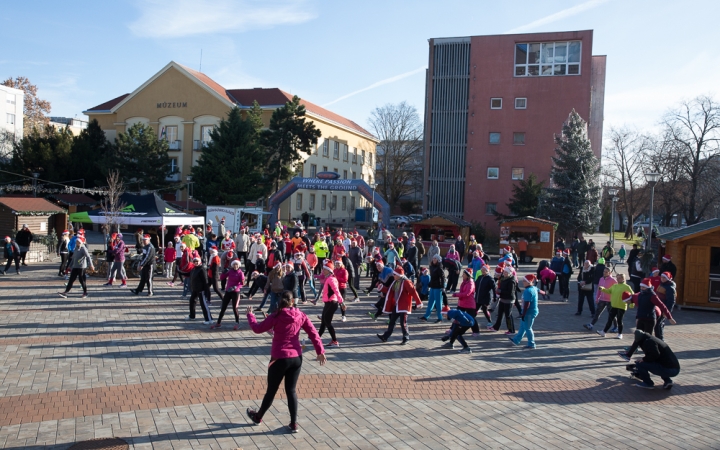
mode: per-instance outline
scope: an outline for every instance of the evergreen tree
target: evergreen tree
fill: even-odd
[[[266,151],[267,175],[275,191],[279,189],[281,181],[287,180],[294,174],[296,164],[302,160],[301,151],[309,155],[321,134],[311,121],[306,121],[306,111],[304,106],[300,104],[300,97],[294,96],[292,100],[274,111],[271,119],[269,129],[262,131],[261,142]]]
[[[85,188],[93,188],[99,186],[105,186],[109,169],[112,164],[112,158],[114,154],[111,143],[107,141],[106,137],[97,120],[93,119],[81,133],[73,139],[71,157],[73,161],[82,161],[82,164],[72,164],[68,169],[68,179],[85,179]]]
[[[511,215],[505,215],[495,212],[499,220],[510,217],[536,216],[539,203],[543,188],[543,181],[538,182],[536,175],[530,174],[526,180],[521,180],[512,187],[513,195],[510,200],[510,202],[505,205],[510,209]]]
[[[540,215],[558,222],[558,235],[568,237],[580,232],[593,232],[598,225],[601,213],[600,206],[601,195],[600,176],[600,163],[593,153],[587,135],[587,124],[573,109],[563,127],[561,136],[555,136],[556,154],[553,158],[554,166],[551,172],[552,187],[546,188],[540,200]]]
[[[248,119],[251,123],[258,134],[260,133],[264,125],[262,117],[263,112],[258,102],[254,99],[251,110],[248,111],[247,116]]]
[[[72,134],[67,127],[58,129],[49,125],[42,128],[34,127],[18,142],[14,143],[12,152],[9,159],[2,167],[11,172],[20,173],[30,176],[34,172],[40,173],[40,178],[50,181],[63,181],[68,179],[68,170],[73,165],[83,165],[85,161],[74,161],[71,156],[73,138]],[[18,178],[6,174],[5,179],[10,178]]]
[[[192,168],[192,175],[194,183],[194,197],[206,204],[242,204],[246,201],[259,199],[269,193],[269,185],[265,182],[263,161],[265,156],[259,145],[257,132],[251,114],[243,121],[240,110],[235,106],[210,134],[211,140],[204,149],[197,165]]]
[[[125,184],[132,190],[138,189],[157,190],[167,187],[172,183],[166,179],[170,174],[170,158],[168,154],[168,143],[164,140],[158,140],[155,130],[151,126],[140,123],[136,123],[129,128],[126,133],[120,133],[117,138],[114,157],[112,158],[111,169],[118,169]]]

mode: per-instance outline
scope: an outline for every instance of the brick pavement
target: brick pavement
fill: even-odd
[[[401,348],[396,334],[384,345],[373,335],[383,330],[384,322],[371,322],[365,314],[374,299],[349,304],[347,323],[335,322],[342,347],[328,350],[328,365],[321,367],[307,357],[299,385],[301,434],[287,436],[280,427],[288,421],[282,392],[260,427],[249,426],[243,409],[258,405],[263,394],[270,339],[267,335],[253,335],[241,317],[242,330],[209,331],[202,324],[181,321],[188,308],[178,289],[159,284],[156,297],[132,297],[126,290],[101,288],[99,279],[91,279],[91,297],[62,299],[53,294],[63,285],[48,266],[31,267],[19,277],[0,277],[0,446],[6,448],[65,448],[81,440],[114,436],[127,440],[133,448],[566,448],[645,448],[719,448],[720,435],[715,424],[720,402],[717,380],[720,356],[717,344],[720,331],[717,314],[681,310],[676,315],[680,325],[666,328],[667,340],[681,359],[682,371],[672,392],[648,391],[633,388],[615,351],[631,340],[603,339],[582,329],[589,316],[575,317],[575,302],[541,302],[537,328],[538,349],[529,353],[510,347],[502,333],[484,333],[468,340],[475,353],[466,356],[438,348],[446,324],[425,324],[410,316],[411,344]],[[319,307],[303,307],[315,323]],[[222,323],[232,326],[232,312]]]

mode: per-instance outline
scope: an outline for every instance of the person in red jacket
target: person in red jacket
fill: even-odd
[[[219,288],[218,283],[220,280],[222,274],[227,271],[221,269],[221,258],[219,257],[217,248],[213,246],[210,251],[207,264],[208,268],[208,278],[209,282],[213,288],[214,292],[219,296],[221,301],[222,301],[224,297]]]
[[[343,264],[342,260],[334,260],[334,275],[338,282],[341,297],[344,299],[346,298],[346,292],[348,283],[348,279],[349,275]],[[342,322],[346,322],[346,307],[345,302],[340,304],[341,314],[342,315],[341,320]]]
[[[390,315],[390,321],[388,325],[388,329],[382,334],[377,334],[377,336],[382,342],[386,342],[392,334],[396,323],[399,318],[403,337],[402,341],[400,345],[406,345],[409,339],[409,334],[407,326],[407,315],[411,313],[414,302],[417,306],[422,306],[422,302],[412,282],[404,276],[404,271],[401,266],[397,266],[393,274],[394,280],[387,292],[383,308],[383,312]]]
[[[462,273],[462,280],[460,291],[451,295],[454,297],[458,297],[458,310],[463,311],[467,313],[474,318],[476,318],[478,309],[475,300],[475,283],[473,282],[472,269],[470,268],[465,268]],[[477,321],[477,319],[472,327],[473,336],[479,336],[480,331]],[[446,334],[449,335],[452,330],[452,326]]]

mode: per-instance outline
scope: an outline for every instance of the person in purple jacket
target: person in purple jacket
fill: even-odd
[[[290,432],[298,433],[297,418],[297,402],[296,387],[302,364],[302,352],[299,334],[301,329],[305,331],[313,345],[317,354],[317,361],[323,366],[326,362],[324,348],[317,330],[306,315],[293,305],[293,293],[289,291],[283,291],[276,311],[268,316],[263,322],[257,323],[250,305],[246,311],[248,322],[253,332],[258,334],[272,330],[273,338],[271,348],[271,358],[268,368],[268,387],[259,410],[247,409],[247,415],[255,425],[260,424],[264,415],[271,405],[281,382],[285,378],[285,389],[291,421],[288,427]]]

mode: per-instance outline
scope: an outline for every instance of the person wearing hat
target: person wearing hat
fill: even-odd
[[[265,293],[265,288],[267,284],[267,276],[260,272],[255,271],[251,273],[250,278],[251,283],[249,291],[245,295],[250,302],[253,296],[258,290]],[[264,297],[262,302],[259,306],[255,308],[255,311],[258,312],[262,311],[266,298]]]
[[[670,390],[673,386],[672,378],[678,375],[680,371],[680,366],[677,357],[666,343],[644,331],[637,329],[635,332],[633,348],[642,347],[645,356],[636,360],[633,370],[633,376],[641,380],[636,386],[641,388],[650,389],[654,389],[654,383],[650,377],[650,373],[660,376],[663,381],[663,389]]]
[[[492,326],[492,320],[489,308],[491,302],[495,302],[497,298],[496,291],[496,283],[494,278],[490,275],[491,269],[487,264],[480,267],[481,274],[475,281],[475,296],[476,308],[481,309],[487,322],[486,327]]]
[[[151,236],[147,234],[143,236],[143,242],[142,255],[137,269],[140,271],[140,280],[137,288],[130,291],[134,294],[137,295],[143,291],[146,284],[148,288],[148,296],[154,296],[153,287],[153,276],[156,252],[155,249],[150,242]]]
[[[69,252],[68,248],[69,238],[69,231],[65,230],[62,234],[57,246],[56,251],[56,255],[60,257],[61,261],[59,269],[58,276],[63,276],[68,264],[68,256]]]
[[[473,278],[473,273],[471,268],[465,268],[462,272],[462,281],[459,292],[451,295],[458,298],[457,309],[465,312],[475,319],[478,309],[475,299],[475,284]],[[473,320],[472,330],[474,336],[478,336],[480,331],[477,322]]]
[[[610,261],[614,256],[614,250],[610,241],[608,241],[605,247],[604,246],[602,250],[600,256],[606,260],[606,261]]]
[[[206,226],[206,236],[210,237],[209,236],[213,233],[213,222],[212,220],[208,220]]]
[[[634,295],[625,301],[632,301],[636,306],[636,328],[644,331],[648,333],[653,333],[657,319],[662,315],[668,318],[668,322],[674,325],[676,322],[673,318],[671,313],[664,303],[661,301],[654,291],[650,278],[644,278],[640,285],[640,292]],[[630,357],[633,354],[629,352]]]
[[[75,280],[79,280],[83,290],[82,298],[86,298],[88,296],[85,272],[89,265],[91,270],[95,269],[89,252],[85,244],[85,238],[81,236],[76,240],[75,249],[71,263],[71,270],[70,277],[64,292],[58,292],[58,295],[63,298],[67,298],[67,295],[72,288]]]
[[[185,320],[195,320],[196,316],[196,300],[199,300],[204,318],[204,325],[211,325],[213,321],[209,308],[209,284],[207,271],[206,267],[202,264],[202,260],[199,256],[195,256],[192,261],[194,266],[189,276],[190,284],[189,314]]]
[[[404,253],[404,257],[413,268],[413,276],[408,277],[414,282],[415,278],[415,274],[419,274],[419,264],[418,251],[415,239],[409,239],[407,246]]]
[[[302,252],[296,252],[291,261],[296,278],[297,276],[298,282],[297,295],[294,297],[299,297],[302,305],[307,303],[307,299],[305,291],[305,286],[312,277],[313,270],[306,260]],[[314,292],[314,286],[311,285],[313,290]]]
[[[4,276],[10,268],[14,261],[16,270],[16,274],[19,275],[20,273],[20,249],[18,244],[9,236],[5,236],[4,241],[4,248],[6,260],[6,264],[2,273]]]
[[[225,297],[222,293],[220,287],[222,283],[223,289],[227,292],[225,288],[227,277],[223,279],[221,275],[231,270],[234,261],[240,261],[237,259],[226,259],[227,266],[224,266],[222,261],[219,255],[217,247],[212,247],[209,251],[207,262],[208,274],[208,280],[213,290],[219,297],[223,301]],[[242,278],[244,284],[244,275]]]
[[[448,270],[448,275],[446,291],[453,294],[456,290],[462,268],[462,266],[459,260],[450,256],[453,255],[457,256],[457,253],[452,253],[449,251],[445,258],[444,258],[442,262],[442,266]]]
[[[625,244],[621,244],[618,253],[620,260],[619,262],[622,264],[625,262],[625,258],[626,254]]]
[[[601,288],[609,288],[617,283],[617,280],[611,276],[611,272],[610,268],[606,267],[604,269],[603,276],[598,281],[596,286],[597,292],[594,298],[596,303],[595,313],[591,321],[583,326],[587,330],[592,331],[599,318],[606,308],[610,314],[611,306],[611,294],[602,291]],[[615,319],[611,332],[617,332],[617,322]]]
[[[221,322],[228,306],[232,304],[233,311],[235,318],[235,322],[234,330],[239,330],[239,312],[238,308],[240,291],[245,281],[241,267],[240,261],[236,259],[232,262],[228,271],[220,275],[220,278],[226,281],[227,288],[225,294],[221,297],[222,301],[221,309],[218,315],[217,322],[209,327],[212,329],[217,329],[221,328]],[[217,251],[215,248],[215,253],[214,258],[217,258]]]
[[[636,257],[634,258],[632,263],[630,263],[631,256],[628,260],[630,279],[633,285],[635,292],[640,292],[640,285],[642,281],[645,277],[645,273],[642,264],[642,258],[644,254],[643,249],[637,249]]]
[[[463,346],[459,353],[467,354],[472,353],[472,351],[462,335],[469,329],[477,324],[476,319],[466,312],[459,309],[450,310],[443,312],[449,321],[452,321],[450,333],[442,338],[443,341],[449,341],[442,345],[442,348],[455,349],[454,343],[456,339]]]
[[[108,275],[108,282],[106,285],[111,286],[117,276],[121,281],[121,288],[127,287],[127,275],[124,267],[126,246],[123,239],[122,233],[112,234],[112,245],[111,250],[113,258],[111,266]]]
[[[347,258],[352,266],[347,268],[352,271],[351,275],[353,288],[356,292],[360,288],[359,284],[360,274],[360,268],[363,262],[364,257],[362,252],[362,248],[359,246],[357,241],[354,238],[350,243],[350,247]],[[357,299],[357,292],[354,297]]]
[[[582,269],[579,271],[577,280],[578,282],[578,306],[575,315],[579,316],[582,315],[583,307],[585,300],[587,301],[591,317],[595,315],[595,304],[593,295],[594,279],[595,268],[589,260],[585,260]]]
[[[617,283],[607,287],[602,287],[599,289],[600,293],[610,294],[610,306],[609,317],[603,330],[596,330],[597,334],[603,338],[612,327],[617,329],[618,339],[622,339],[623,333],[623,318],[628,306],[626,300],[632,298],[633,290],[626,282],[625,274],[617,274]]]
[[[662,258],[662,263],[660,267],[660,273],[668,272],[671,276],[671,280],[675,278],[677,274],[677,268],[673,262],[672,263],[672,258],[670,254],[665,254]]]
[[[536,348],[536,345],[532,328],[535,319],[539,313],[538,302],[538,290],[535,284],[537,280],[535,274],[527,274],[521,280],[523,287],[523,311],[521,315],[522,320],[517,334],[509,339],[513,345],[518,346],[521,342],[523,337],[527,334],[527,345],[522,349],[530,350]]]
[[[656,292],[661,301],[662,301],[670,312],[672,312],[674,308],[676,299],[676,285],[670,272],[663,272],[660,276],[662,283],[657,287]],[[657,338],[664,341],[664,329],[666,316],[662,315],[658,319],[654,329],[654,333]]]
[[[323,310],[321,316],[321,325],[319,329],[320,338],[324,333],[325,329],[327,329],[331,337],[330,347],[340,347],[336,335],[335,330],[332,324],[333,317],[343,300],[340,291],[338,281],[335,277],[334,272],[334,264],[328,260],[323,267],[322,279],[323,285],[321,295],[323,303]]]
[[[140,254],[144,245],[143,242],[143,238],[144,234],[142,228],[138,228],[135,233],[135,237],[136,245],[135,245],[137,254]]]
[[[387,330],[382,334],[377,334],[377,336],[382,342],[386,342],[392,334],[399,319],[403,337],[401,345],[406,345],[409,339],[409,334],[407,324],[407,315],[411,313],[414,305],[422,305],[422,302],[414,286],[413,282],[404,276],[404,271],[401,267],[397,267],[393,273],[393,281],[385,296],[383,307],[382,311],[390,316],[390,318]]]
[[[418,320],[427,321],[434,308],[436,309],[437,319],[435,322],[438,323],[442,321],[442,292],[445,286],[446,282],[445,272],[442,265],[440,254],[435,254],[432,259],[429,268],[430,275],[429,292],[429,301],[428,301],[425,314]]]
[[[284,263],[283,253],[278,249],[275,241],[271,241],[269,245],[269,249],[267,254],[266,265],[268,271],[272,269],[277,263]]]
[[[334,261],[334,268],[333,273],[338,283],[339,293],[340,291],[340,296],[343,300],[347,298],[347,288],[350,281],[349,276],[349,271],[345,268],[345,264],[343,263],[342,259]],[[342,322],[346,322],[346,306],[343,301],[339,304],[342,315]],[[357,293],[356,296],[357,299]]]
[[[353,302],[359,302],[358,292],[355,286],[357,277],[355,273],[354,264],[350,259],[348,255],[343,255],[340,260],[342,264],[347,272],[347,286],[353,294]],[[343,292],[343,298],[346,298]],[[343,311],[343,317],[345,317],[344,314],[344,308]],[[343,303],[343,309],[345,306]]]
[[[660,276],[660,272],[659,268],[655,267],[652,267],[650,274],[650,278],[652,286],[655,291],[657,291],[657,289],[660,285],[662,281]]]
[[[223,237],[226,235],[225,217],[222,217],[218,226],[219,230],[218,231],[218,236]]]
[[[268,278],[268,282],[266,286],[265,291],[268,295],[270,299],[270,307],[267,314],[271,314],[276,310],[280,296],[284,290],[283,283],[284,271],[282,262],[277,261],[273,267],[269,269]]]
[[[502,270],[502,274],[498,284],[499,304],[497,318],[495,324],[487,328],[490,331],[498,331],[502,323],[503,316],[505,317],[508,330],[505,334],[509,336],[515,334],[514,321],[512,315],[512,306],[517,301],[516,292],[518,289],[518,283],[516,278],[514,269],[510,266],[504,266]]]
[[[15,241],[18,245],[20,249],[20,258],[22,266],[27,266],[26,261],[26,256],[34,237],[27,224],[23,224],[21,230],[18,231],[15,238]]]
[[[383,308],[385,295],[394,281],[393,275],[394,271],[392,268],[383,264],[381,259],[378,259],[376,263],[375,263],[378,274],[376,287],[378,288],[379,299],[375,304],[375,312],[369,312],[368,314],[373,320],[377,320],[377,318],[383,314]]]

